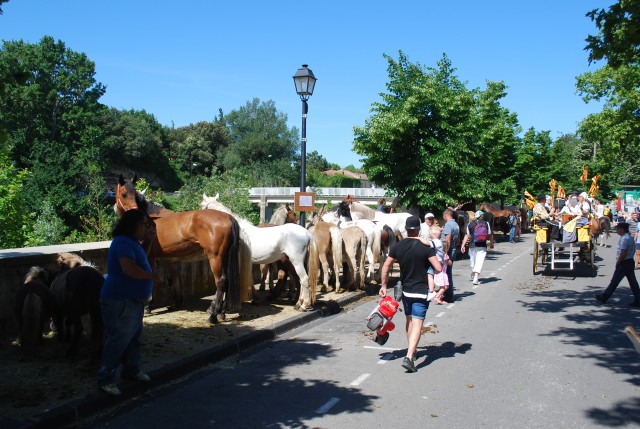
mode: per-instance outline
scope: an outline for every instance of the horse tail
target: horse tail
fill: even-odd
[[[357,269],[359,273],[360,277],[359,282],[359,288],[363,291],[365,287],[364,285],[365,275],[366,277],[365,267],[367,239],[366,235],[361,231],[360,238],[360,243],[359,248],[357,253],[356,251],[357,263]],[[354,273],[354,282],[356,279],[356,273]]]
[[[240,298],[240,302],[250,302],[253,298],[254,285],[252,255],[250,238],[246,230],[240,229],[239,244],[238,242],[239,247],[238,251],[239,257],[239,278]]]
[[[379,257],[381,253],[381,230],[374,226],[373,236],[372,249],[374,260],[374,262],[377,258],[379,261]]]
[[[33,352],[41,340],[42,336],[42,327],[44,322],[43,318],[44,308],[44,304],[40,296],[35,293],[28,293],[23,303],[22,316],[21,347],[27,352]]]
[[[241,300],[241,291],[240,253],[240,228],[236,219],[229,215],[231,223],[231,239],[227,249],[226,260],[226,277],[227,287],[225,299],[227,300],[226,305],[230,311],[236,311],[240,308]]]
[[[336,226],[330,226],[330,232],[332,243],[332,256],[334,261],[333,266],[338,268],[342,266],[343,259],[342,258],[342,244],[343,242],[342,235],[339,228]],[[339,271],[334,268],[335,272],[336,280],[336,284],[339,285]]]
[[[317,286],[319,266],[319,252],[315,236],[307,231],[310,239],[308,250],[308,274],[309,296],[311,306],[315,305],[317,290]],[[336,276],[340,275],[336,272]],[[340,255],[342,250],[340,249]],[[329,275],[326,272],[325,275]]]
[[[387,233],[389,238],[388,239],[388,250],[389,250],[394,246],[396,245],[397,241],[397,239],[395,233],[392,228],[385,224],[383,228]]]

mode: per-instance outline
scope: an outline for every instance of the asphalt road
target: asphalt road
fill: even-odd
[[[352,429],[430,427],[463,428],[539,428],[640,427],[640,357],[622,331],[628,323],[640,329],[640,310],[627,308],[632,296],[625,279],[608,305],[597,304],[592,295],[603,290],[611,276],[617,237],[611,236],[612,248],[598,249],[596,278],[590,275],[590,268],[580,263],[574,271],[532,276],[533,235],[528,234],[520,244],[498,243],[487,259],[479,286],[470,284],[468,261],[458,261],[454,267],[457,301],[446,306],[431,305],[426,323],[431,329],[421,339],[417,361],[418,373],[406,373],[401,364],[407,342],[401,328],[394,331],[384,348],[372,341],[365,318],[376,305],[373,298],[344,312],[299,329],[248,354],[213,365],[175,384],[154,390],[80,426],[102,428],[156,427],[161,428],[348,428]],[[405,316],[399,313],[393,320],[400,324]]]

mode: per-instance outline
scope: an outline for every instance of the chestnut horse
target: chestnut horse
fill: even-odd
[[[148,257],[153,268],[156,258],[167,258],[181,260],[188,258],[192,260],[208,259],[210,267],[214,277],[216,292],[209,309],[211,323],[216,323],[218,313],[223,320],[227,311],[238,311],[241,303],[252,300],[253,284],[251,257],[248,237],[242,234],[238,223],[231,215],[215,210],[201,210],[182,212],[173,212],[166,209],[162,210],[138,193],[135,188],[135,180],[127,181],[120,174],[116,195],[116,209],[124,211],[134,209],[141,209],[150,217],[155,231],[149,233],[145,241]]]
[[[488,203],[484,203],[480,205],[479,210],[490,214],[489,216],[485,215],[485,219],[491,226],[492,232],[500,231],[504,234],[508,234],[510,230],[510,227],[507,223],[507,221],[511,212],[510,210],[499,210],[493,209]]]

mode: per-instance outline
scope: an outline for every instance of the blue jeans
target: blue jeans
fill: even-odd
[[[618,265],[616,265],[613,276],[610,283],[605,290],[604,295],[606,299],[610,298],[623,278],[626,277],[628,281],[634,297],[634,302],[640,303],[640,288],[637,280],[635,276],[634,265],[634,259],[626,259]]]
[[[453,302],[454,298],[454,291],[453,276],[453,272],[452,274],[454,264],[458,257],[458,248],[452,248],[449,253],[449,257],[452,264],[447,267],[447,274],[449,285],[447,289],[443,294],[443,299],[448,302]]]
[[[419,319],[424,320],[426,316],[427,310],[429,306],[429,303],[426,299],[403,296],[402,302],[404,307],[405,316]]]
[[[515,234],[516,230],[516,226],[514,225],[512,225],[510,229],[510,233],[509,240],[510,242],[514,242]]]
[[[100,299],[103,320],[106,331],[106,335],[101,362],[101,366],[97,374],[97,382],[100,387],[114,382],[117,369],[122,364],[121,377],[134,377],[140,370],[140,345],[139,340],[142,330],[142,323],[144,311],[144,303],[130,300],[106,298]]]

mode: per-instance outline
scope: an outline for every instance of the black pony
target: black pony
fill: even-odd
[[[60,341],[66,341],[71,340],[71,344],[67,352],[68,356],[77,355],[80,339],[83,331],[82,316],[88,313],[90,315],[92,340],[100,349],[103,336],[103,325],[100,308],[100,292],[104,282],[104,277],[97,269],[90,265],[74,254],[61,254],[57,263],[63,267],[58,275],[53,279],[50,290],[52,301],[53,324]]]
[[[51,306],[51,298],[48,285],[49,276],[46,270],[36,266],[30,268],[22,284],[16,289],[15,310],[15,314],[19,324],[20,332],[20,343],[23,350],[27,353],[33,353],[42,340],[42,337],[45,324],[49,319]]]

